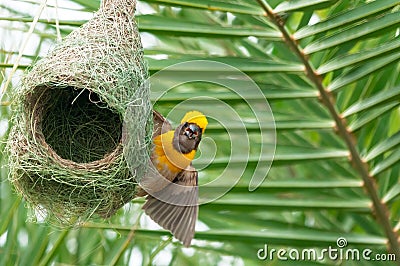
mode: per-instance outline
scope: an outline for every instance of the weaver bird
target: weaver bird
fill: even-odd
[[[148,174],[141,180],[139,191],[135,194],[138,196],[143,196],[147,195],[146,202],[143,206],[145,213],[161,226],[169,231],[188,248],[194,235],[196,222],[198,214],[198,173],[191,163],[194,158],[197,149],[208,122],[205,116],[201,113],[197,111],[188,112],[183,118],[180,124],[174,131],[171,125],[162,115],[153,110],[154,129],[153,136],[153,143],[154,145],[151,158],[151,162],[156,170],[152,174]]]

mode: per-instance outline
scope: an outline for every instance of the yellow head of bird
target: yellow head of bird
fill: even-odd
[[[204,114],[198,111],[189,111],[191,112],[187,112],[181,121],[181,124],[186,123],[194,123],[198,125],[202,130],[202,132],[203,134],[208,124],[207,118],[206,118]]]

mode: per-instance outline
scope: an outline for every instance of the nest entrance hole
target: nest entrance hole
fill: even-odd
[[[38,99],[37,106],[38,117],[39,127],[42,131],[45,141],[61,158],[73,161],[77,163],[88,163],[102,159],[108,154],[116,149],[120,141],[122,133],[122,121],[118,114],[112,111],[105,103],[101,101],[99,95],[86,89],[78,89],[73,87],[55,88],[44,87],[44,91]]]

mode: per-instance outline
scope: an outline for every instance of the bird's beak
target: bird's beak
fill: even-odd
[[[190,124],[185,131],[185,134],[189,139],[193,139],[198,136],[201,132],[201,128],[198,126],[194,124]]]

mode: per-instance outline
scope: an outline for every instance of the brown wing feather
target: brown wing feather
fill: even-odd
[[[167,185],[160,191],[147,195],[146,202],[142,207],[147,215],[164,228],[169,231],[188,248],[194,236],[196,223],[198,215],[198,174],[195,168],[190,165],[175,178],[173,183]],[[171,125],[158,111],[153,111],[153,138],[168,131],[173,130]],[[140,188],[136,196],[144,196],[148,193]],[[158,182],[168,182],[160,176]]]
[[[150,173],[141,180],[141,184],[146,187],[146,190],[140,187],[138,187],[136,192],[135,195],[137,197],[141,197],[147,195],[146,191],[150,191],[151,184],[163,182],[166,183],[162,186],[166,186],[169,181],[164,179],[163,177],[158,175],[155,169],[151,169],[148,171],[152,170],[156,172]],[[153,133],[152,138],[153,138],[166,132],[172,130],[172,125],[158,112],[157,111],[153,110]],[[159,184],[160,186],[163,184]]]
[[[168,131],[173,130],[172,125],[158,112],[154,110],[153,111],[153,138],[164,133]]]
[[[147,200],[143,207],[145,213],[161,226],[172,233],[177,239],[183,242],[184,246],[189,247],[195,232],[195,226],[198,215],[198,174],[193,166],[189,166],[177,176],[173,183],[167,186],[162,190],[147,196]]]

